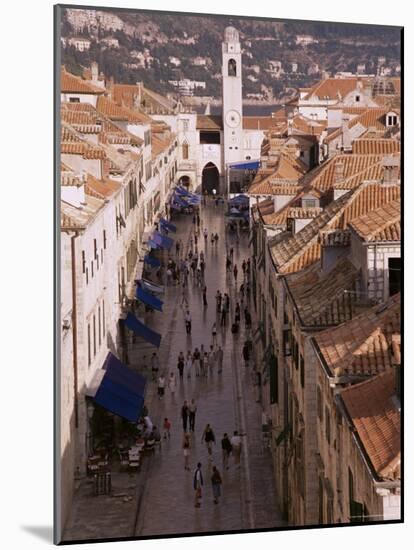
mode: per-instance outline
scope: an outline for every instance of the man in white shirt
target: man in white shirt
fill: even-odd
[[[240,468],[240,458],[242,447],[241,438],[239,435],[237,430],[236,430],[233,435],[231,439],[232,451],[234,458],[234,462],[236,466]]]

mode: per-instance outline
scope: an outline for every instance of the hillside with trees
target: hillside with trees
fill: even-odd
[[[70,71],[79,74],[95,60],[99,63],[100,70],[117,82],[134,83],[141,81],[149,87],[164,93],[176,91],[169,81],[188,79],[206,82],[206,89],[196,89],[195,93],[219,98],[221,90],[221,44],[225,27],[231,24],[239,30],[243,51],[243,95],[258,94],[265,88],[276,98],[281,96],[286,88],[309,86],[328,73],[334,75],[337,71],[354,72],[362,63],[365,74],[377,74],[381,69],[386,71],[387,76],[399,76],[400,66],[400,29],[393,27],[366,25],[296,21],[286,21],[218,16],[172,15],[161,12],[134,12],[110,10],[119,18],[121,28],[114,29],[97,13],[96,20],[79,27],[75,9],[65,9],[61,27],[62,43],[62,61]],[[81,36],[91,41],[89,50],[79,52],[69,39]],[[193,60],[198,57],[207,59],[206,65],[196,66]],[[118,47],[108,46],[104,41],[109,38],[116,38]],[[274,62],[280,63],[281,69],[278,73],[271,69]],[[145,56],[145,60],[137,63],[137,56]],[[305,44],[301,43],[301,35],[308,37]],[[172,57],[178,59],[180,63],[172,62]]]

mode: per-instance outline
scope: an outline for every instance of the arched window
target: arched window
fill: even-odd
[[[189,157],[189,146],[187,142],[184,142],[182,145],[182,158],[184,159],[188,159]]]
[[[234,59],[230,59],[228,63],[228,76],[235,76],[237,75],[236,71],[237,67],[236,61]]]

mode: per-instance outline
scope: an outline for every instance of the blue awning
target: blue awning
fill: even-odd
[[[180,207],[188,207],[188,205],[181,197],[176,194],[172,196],[172,204],[177,206]]]
[[[232,169],[246,170],[249,169],[258,169],[260,165],[260,160],[256,160],[258,161],[250,161],[235,163],[229,164],[229,168]]]
[[[125,365],[115,356],[110,351],[103,366],[107,373],[107,375],[113,381],[124,385],[132,391],[139,395],[144,396],[147,381],[145,377],[133,371]]]
[[[148,306],[159,311],[162,311],[162,308],[163,302],[153,295],[145,291],[141,286],[137,286],[136,291],[136,298],[141,301]]]
[[[152,239],[148,239],[148,243],[147,243],[149,247],[153,249],[157,249],[160,248],[160,245]]]
[[[250,203],[249,202],[249,197],[246,195],[245,195],[241,194],[243,195],[238,195],[230,199],[230,201],[229,201],[231,205],[244,204]]]
[[[143,278],[138,281],[138,282],[142,287],[146,291],[155,293],[160,294],[164,293],[164,287],[160,285],[154,283]]]
[[[100,406],[115,414],[124,418],[131,422],[136,422],[141,415],[144,402],[146,379],[126,366],[109,351],[104,364],[105,373],[93,400]]]
[[[169,231],[176,232],[176,228],[177,229],[175,225],[168,221],[163,218],[161,218],[160,221],[161,226],[165,226]]]
[[[161,335],[156,332],[137,319],[130,311],[124,321],[125,325],[137,335],[143,338],[148,342],[157,347],[159,347],[161,342]]]
[[[182,195],[189,196],[191,193],[189,191],[182,187],[176,187],[174,191],[180,195]]]
[[[152,240],[159,246],[168,250],[171,248],[174,242],[173,239],[170,238],[164,235],[162,235],[158,232],[156,230],[152,236]]]
[[[147,254],[144,258],[144,262],[152,266],[153,267],[158,267],[162,264],[161,263],[158,259],[151,256]]]

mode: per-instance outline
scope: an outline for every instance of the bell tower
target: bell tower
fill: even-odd
[[[230,26],[225,29],[222,47],[223,105],[224,153],[224,159],[225,165],[243,160],[243,150],[242,97],[242,76],[241,49],[238,32],[234,27]]]

